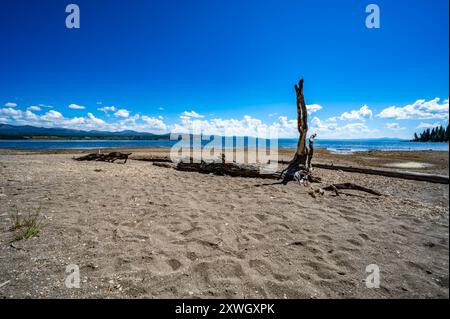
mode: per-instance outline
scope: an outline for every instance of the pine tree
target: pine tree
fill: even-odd
[[[436,127],[432,129],[428,128],[418,135],[417,133],[414,133],[414,141],[423,142],[448,142],[449,140],[449,126],[448,124],[446,129],[441,125],[438,127]]]

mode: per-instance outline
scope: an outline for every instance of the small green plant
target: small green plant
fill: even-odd
[[[41,224],[39,220],[39,213],[30,214],[26,217],[24,217],[17,212],[11,215],[11,225],[10,230],[17,232],[11,242],[14,242],[26,239],[37,236],[40,232],[40,228]]]
[[[10,218],[11,220],[11,225],[10,230],[13,231],[22,227],[22,217],[17,211],[15,214],[11,214]]]

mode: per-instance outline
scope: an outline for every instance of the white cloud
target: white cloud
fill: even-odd
[[[367,105],[363,105],[359,110],[353,110],[349,112],[343,112],[339,118],[339,119],[343,121],[351,121],[356,120],[363,121],[367,118],[372,118],[373,114],[372,115],[372,111]]]
[[[75,104],[71,104],[67,106],[69,107],[67,108],[74,109],[80,110],[85,109],[85,106],[83,106]]]
[[[412,104],[401,107],[393,106],[384,109],[378,114],[375,116],[382,118],[388,118],[400,120],[411,119],[449,119],[449,100],[447,99],[440,103],[440,98],[436,98],[427,102],[425,99],[418,100]]]
[[[159,133],[176,132],[181,133],[201,132],[208,135],[226,135],[267,137],[267,132],[277,132],[279,137],[291,137],[296,138],[298,135],[296,118],[289,119],[285,116],[274,117],[276,113],[270,114],[273,118],[265,122],[248,114],[240,118],[215,118],[211,115],[206,117],[192,110],[181,113],[177,123],[166,123],[165,118],[157,114],[153,115],[142,115],[112,106],[103,106],[98,109],[106,114],[99,118],[92,113],[87,113],[83,116],[66,118],[62,113],[55,110],[49,110],[44,114],[33,113],[33,111],[44,111],[43,107],[30,106],[26,111],[11,107],[0,108],[0,120],[8,124],[41,126],[46,127],[60,127],[84,130],[105,130],[110,131],[133,130],[141,132]],[[361,121],[372,117],[372,110],[364,104],[360,109],[342,113],[341,115],[329,117],[323,120],[318,117],[310,117],[310,133],[318,133],[319,138],[357,138],[382,137],[385,132],[390,132],[391,135],[402,132],[406,135],[409,132],[396,121],[391,123],[379,124],[379,131]],[[443,110],[447,107],[446,114],[448,119],[448,100],[441,102],[434,100],[426,102],[421,100],[414,108],[431,113],[445,114]],[[319,111],[322,107],[314,104],[308,108],[310,113]],[[418,128],[424,128],[436,124],[421,123]],[[359,121],[348,123],[340,121]]]
[[[96,117],[91,113],[89,113],[91,112],[87,113],[88,119],[89,122],[93,124],[102,125],[106,124],[106,122],[101,119],[100,119]]]
[[[41,127],[59,127],[83,130],[119,131],[126,130],[133,130],[141,132],[160,133],[165,133],[171,128],[165,124],[162,118],[156,118],[148,116],[140,116],[139,114],[126,118],[121,118],[111,122],[107,122],[91,113],[87,113],[86,116],[69,118],[64,117],[61,113],[54,110],[50,110],[42,115],[35,114],[30,110],[24,111],[11,108],[0,108],[0,122],[16,125],[31,125]]]
[[[115,116],[120,117],[126,118],[129,117],[130,113],[128,110],[124,109],[119,109],[118,111],[114,113]]]
[[[198,112],[193,111],[187,112],[189,111],[185,111],[182,113],[182,117],[195,118],[204,118],[204,116],[197,113]]]
[[[322,106],[317,104],[313,104],[305,106],[307,107],[308,114],[311,114],[318,111],[322,109]]]
[[[161,111],[165,109],[163,107],[159,107],[159,108],[157,109]]]
[[[374,137],[379,131],[375,129],[370,129],[366,124],[362,123],[351,123],[341,126],[338,125],[334,118],[330,118],[326,120],[321,120],[317,117],[314,117],[311,122],[311,126],[309,131],[312,133],[317,133],[320,138],[363,138]]]
[[[404,130],[406,129],[405,127],[401,127],[399,123],[387,123],[386,122],[385,127],[388,129],[396,131],[400,130]]]
[[[21,110],[17,110],[12,108],[0,108],[0,116],[8,116],[12,117],[20,115],[22,112]]]
[[[32,111],[40,111],[41,109],[41,107],[37,106],[29,106],[27,109],[27,110]]]
[[[104,106],[106,107],[99,108],[97,109],[105,113],[107,113],[111,111],[112,112],[116,112],[117,110],[118,109],[114,106]]]
[[[270,137],[298,137],[297,120],[280,115],[277,120],[271,123],[265,123],[259,119],[246,115],[239,119],[232,118],[224,119],[220,118],[206,119],[187,116],[181,116],[179,122],[170,125],[165,122],[163,117],[136,114],[125,118],[119,117],[107,122],[91,113],[80,117],[66,118],[59,112],[51,110],[42,115],[35,114],[31,110],[23,111],[10,108],[0,108],[0,118],[6,123],[18,125],[31,125],[45,127],[60,127],[84,130],[95,130],[112,131],[133,130],[141,132],[160,133],[174,132],[185,133],[200,132],[204,134],[211,135]],[[376,133],[376,130],[372,130],[362,123],[352,123],[341,127],[332,118],[322,121],[318,117],[314,117],[310,124],[310,133],[319,133],[320,138],[349,138],[368,137]],[[275,135],[268,136],[268,131]]]
[[[336,130],[337,126],[338,126],[336,122],[328,119],[328,120],[323,121],[319,119],[321,118],[315,117],[314,117],[311,122],[312,128],[317,130],[318,131],[322,131],[327,132]]]
[[[147,116],[142,116],[142,120],[153,129],[155,129],[159,131],[163,131],[167,130],[167,127],[163,120],[158,118]]]
[[[17,103],[9,102],[8,102],[3,106],[8,107],[16,107],[17,105]]]
[[[41,115],[41,119],[48,121],[58,120],[63,119],[63,115],[59,112],[58,111],[50,110],[42,116]],[[32,114],[34,114],[33,112]]]
[[[181,122],[170,126],[171,131],[175,133],[202,133],[208,135],[237,136],[271,137],[269,138],[284,137],[295,137],[298,135],[297,128],[297,120],[290,120],[284,116],[280,116],[277,121],[271,124],[267,124],[246,114],[242,119],[226,119],[216,118],[209,120],[192,118],[187,116],[180,116]]]
[[[423,122],[419,124],[416,128],[421,129],[433,128],[438,127],[442,125],[440,122],[431,123],[427,123]]]

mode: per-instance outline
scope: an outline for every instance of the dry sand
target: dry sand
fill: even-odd
[[[51,154],[2,150],[0,157],[0,297],[13,298],[35,297],[40,298],[94,297],[109,298],[342,298],[448,298],[449,256],[449,185],[444,185],[335,171],[315,170],[327,183],[349,181],[379,190],[386,195],[379,197],[351,191],[343,191],[350,194],[337,197],[330,193],[314,198],[307,194],[310,189],[291,182],[286,186],[270,184],[270,180],[207,175],[154,166],[148,162],[131,160],[125,165],[100,162],[76,162],[71,159],[74,151]],[[382,167],[387,163],[416,162],[430,164],[418,171],[448,174],[448,152],[374,152],[345,156],[318,151],[316,161]],[[39,212],[42,219],[40,236],[11,244],[10,214],[16,212],[23,214]],[[66,267],[69,263],[78,265],[81,273],[81,288],[67,289],[64,284]],[[380,289],[370,289],[365,286],[366,268],[370,264],[377,264],[381,272]],[[166,151],[160,149],[135,151],[134,158],[163,155]]]

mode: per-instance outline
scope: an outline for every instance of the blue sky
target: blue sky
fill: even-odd
[[[448,0],[333,1],[269,0],[264,1],[204,0],[133,0],[129,1],[97,0],[3,0],[0,4],[0,122],[12,124],[112,130],[130,129],[153,132],[180,131],[199,126],[207,133],[220,133],[221,128],[232,128],[237,135],[253,135],[256,127],[280,129],[280,136],[296,136],[295,125],[296,114],[294,85],[301,76],[305,79],[305,97],[310,109],[311,132],[317,132],[319,138],[411,137],[413,133],[429,125],[448,123],[448,47]],[[381,29],[369,29],[365,27],[366,5],[376,3],[381,9]],[[65,8],[71,2],[80,7],[80,29],[67,29]]]

